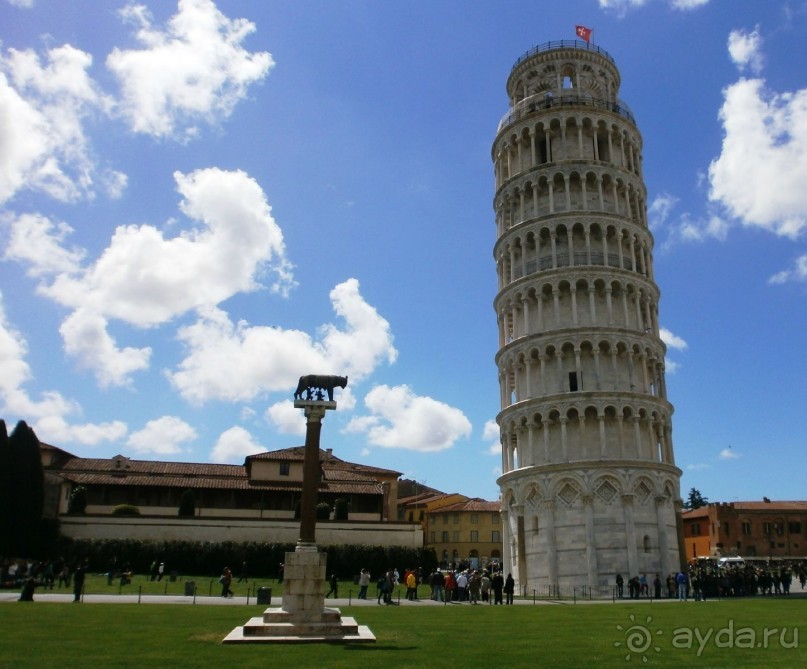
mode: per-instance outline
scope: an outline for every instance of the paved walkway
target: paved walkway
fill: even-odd
[[[217,596],[150,595],[124,594],[85,594],[81,602],[89,604],[108,603],[211,605],[225,606],[242,605],[271,606],[277,607],[282,605],[282,597],[273,596],[269,604],[258,605],[256,597],[237,596],[229,598]],[[575,601],[570,599],[559,600],[553,599],[544,600],[516,599],[513,605],[557,605],[592,604],[611,604],[613,600],[591,600],[579,598]],[[364,606],[381,606],[375,597],[362,601],[354,596],[350,598],[327,598],[324,604],[329,607]],[[407,606],[473,606],[468,602],[443,603],[427,599],[411,600],[394,598],[394,605]],[[34,602],[50,602],[69,603],[73,602],[73,593],[54,593],[49,591],[34,593]],[[0,591],[0,602],[15,602],[19,600],[19,591]],[[675,601],[662,599],[660,600],[641,600],[655,603]],[[622,603],[639,600],[623,599],[615,602]],[[488,602],[480,602],[479,606],[490,606]]]

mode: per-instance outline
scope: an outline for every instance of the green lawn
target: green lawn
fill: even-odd
[[[222,645],[222,637],[263,610],[257,606],[213,606],[44,603],[0,603],[0,667],[18,669],[96,667],[100,669],[157,667],[175,669],[222,666],[251,667],[403,668],[574,667],[725,667],[734,669],[807,666],[807,599],[757,599],[678,603],[556,604],[503,607],[459,605],[441,606],[345,607],[342,612],[369,626],[377,638],[376,644],[344,645]]]

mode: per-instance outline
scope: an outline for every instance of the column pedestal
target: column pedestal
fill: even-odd
[[[339,608],[325,608],[326,554],[318,551],[316,545],[300,543],[295,551],[286,553],[284,568],[284,593],[282,607],[266,608],[261,616],[254,617],[242,626],[236,628],[224,638],[223,643],[286,643],[331,642],[344,643],[373,642],[377,639],[367,626],[359,626],[352,617],[342,617]]]

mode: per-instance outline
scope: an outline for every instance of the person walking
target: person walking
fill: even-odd
[[[332,573],[329,582],[330,586],[330,590],[326,593],[325,598],[327,598],[332,594],[334,595],[334,599],[338,597],[338,581],[336,573]]]
[[[369,572],[366,568],[362,568],[359,577],[359,583],[360,588],[358,598],[366,600],[367,598],[367,592],[371,577]]]
[[[491,579],[491,585],[494,595],[494,605],[499,605],[503,604],[502,595],[505,582],[501,572],[496,572]]]
[[[74,571],[73,578],[73,584],[74,602],[81,602],[81,597],[83,593],[83,589],[88,565],[86,560],[79,561]]]
[[[510,572],[505,579],[504,587],[503,591],[506,597],[506,605],[513,605],[514,591],[514,580]]]
[[[222,574],[220,578],[220,582],[222,586],[221,595],[224,598],[233,597],[234,593],[231,591],[230,587],[232,580],[232,572],[228,566],[224,568],[224,569]]]

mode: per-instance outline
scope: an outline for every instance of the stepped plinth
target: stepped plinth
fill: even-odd
[[[242,626],[236,628],[224,638],[223,643],[290,643],[323,642],[340,643],[375,642],[375,637],[368,627],[358,625],[352,617],[342,617],[339,608],[325,608],[326,554],[318,551],[316,546],[299,543],[295,552],[286,553],[284,568],[284,582],[285,590],[282,607],[267,608],[262,615],[252,618]]]

